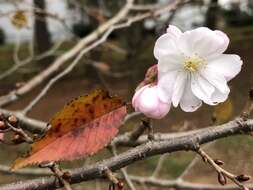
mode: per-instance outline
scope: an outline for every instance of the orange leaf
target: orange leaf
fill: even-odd
[[[51,161],[72,160],[91,155],[107,145],[118,132],[118,128],[126,114],[126,107],[118,97],[110,97],[106,91],[101,90],[97,90],[86,96],[79,97],[69,103],[59,112],[55,114],[50,123],[51,127],[42,139],[36,142],[32,146],[32,150],[29,156],[25,158],[20,158],[15,161],[12,167],[13,171],[27,165],[45,163]]]

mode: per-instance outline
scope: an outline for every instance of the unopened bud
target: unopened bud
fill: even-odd
[[[0,130],[2,130],[6,129],[6,126],[4,122],[2,121],[0,121]]]
[[[216,159],[213,161],[218,165],[220,166],[224,164],[224,162],[222,160]]]
[[[15,117],[17,116],[12,115],[8,117],[8,121],[11,123],[9,124],[16,125],[18,121],[19,120]]]
[[[39,139],[40,135],[39,137],[39,134],[33,134],[33,139],[35,140]]]
[[[71,177],[71,173],[67,171],[63,173],[62,178],[68,181],[69,181]]]
[[[251,177],[243,174],[237,176],[234,178],[240,182],[244,182],[250,180]]]
[[[119,189],[123,189],[124,185],[125,184],[121,181],[120,180],[117,184],[117,185]]]
[[[227,184],[227,180],[225,176],[221,173],[219,171],[218,176],[218,180],[221,185],[223,185],[223,186]]]
[[[14,144],[19,144],[25,142],[25,141],[22,136],[18,135],[20,134],[15,133],[12,138],[12,142],[16,143]]]

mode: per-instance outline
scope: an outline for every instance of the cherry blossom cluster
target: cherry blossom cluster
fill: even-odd
[[[136,90],[135,94],[132,100],[132,104],[136,111],[141,112],[148,117],[156,119],[160,119],[167,115],[170,109],[171,104],[175,107],[180,106],[183,111],[188,112],[192,112],[197,110],[201,106],[203,102],[209,105],[216,105],[226,100],[230,92],[227,82],[236,76],[240,72],[242,65],[242,61],[238,55],[232,54],[224,54],[229,44],[229,39],[227,35],[221,31],[216,30],[214,31],[205,27],[201,27],[196,29],[183,32],[175,26],[169,25],[167,32],[158,38],[155,44],[154,51],[154,57],[158,60],[157,69],[157,78],[151,83],[146,84]]]

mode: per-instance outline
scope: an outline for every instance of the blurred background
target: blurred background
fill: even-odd
[[[181,6],[175,11],[166,13],[157,18],[149,18],[141,22],[135,23],[129,27],[115,31],[111,34],[107,41],[84,56],[72,72],[56,83],[47,94],[34,108],[29,114],[30,117],[47,122],[54,113],[70,100],[77,96],[85,94],[93,89],[100,88],[108,89],[111,93],[122,96],[126,101],[130,101],[136,87],[143,79],[147,68],[157,63],[153,55],[154,43],[159,36],[165,32],[169,23],[175,25],[184,31],[203,26],[223,31],[227,33],[231,41],[229,48],[226,53],[235,53],[241,56],[244,63],[241,73],[230,82],[231,92],[229,99],[224,103],[214,107],[204,105],[197,111],[193,113],[185,113],[179,109],[173,109],[165,119],[154,121],[154,132],[176,132],[205,127],[212,124],[214,117],[219,125],[224,123],[241,113],[247,99],[249,90],[253,83],[253,0],[193,0]],[[0,0],[0,95],[4,95],[23,84],[51,64],[55,58],[65,53],[80,40],[118,12],[126,1],[120,0]],[[221,140],[209,146],[207,150],[212,155],[225,161],[225,168],[235,173],[245,173],[253,176],[253,137],[238,136]],[[193,153],[183,152],[166,157],[159,178],[171,179],[175,178],[181,174],[194,157]],[[185,177],[186,181],[212,184],[218,184],[216,174],[212,169],[205,165],[201,161],[196,163]],[[157,164],[159,156],[136,163],[128,168],[129,173],[144,175],[151,175]],[[0,144],[0,165],[8,165],[28,147],[24,146],[11,147]],[[15,102],[4,108],[11,110],[19,110],[25,107],[40,91],[47,82],[46,82]],[[52,48],[56,48],[50,55],[40,59],[33,59],[10,74],[5,73],[14,65],[27,59],[32,51],[37,55],[43,54]],[[77,167],[112,155],[105,149],[94,157],[70,163],[63,163],[64,167]],[[33,177],[28,175],[24,176],[11,174],[0,170],[0,184],[22,179]],[[74,186],[77,189],[93,189],[101,185],[102,189],[106,188],[105,183],[85,182]],[[139,0],[138,3],[164,5],[174,0]],[[120,130],[125,131],[133,129],[139,123],[134,121]],[[25,24],[15,23],[14,15],[18,16]],[[34,8],[42,10],[47,14],[33,12]],[[154,186],[148,186],[148,189],[161,189]],[[138,185],[139,190],[144,188]],[[29,10],[24,12],[19,10]]]

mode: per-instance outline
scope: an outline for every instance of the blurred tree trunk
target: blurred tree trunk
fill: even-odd
[[[210,0],[210,1],[207,12],[206,11],[205,26],[206,26],[210,28],[211,29],[215,29],[217,26],[218,19],[219,13],[219,9],[218,0]]]
[[[33,0],[34,8],[34,35],[35,51],[37,54],[41,54],[49,50],[52,45],[51,46],[50,32],[49,34],[47,23],[46,16],[43,12],[47,11],[46,10],[46,4],[45,0]],[[42,66],[46,66],[51,63],[51,62],[53,59],[53,57],[47,57],[37,62]],[[35,11],[38,10],[40,11]]]

